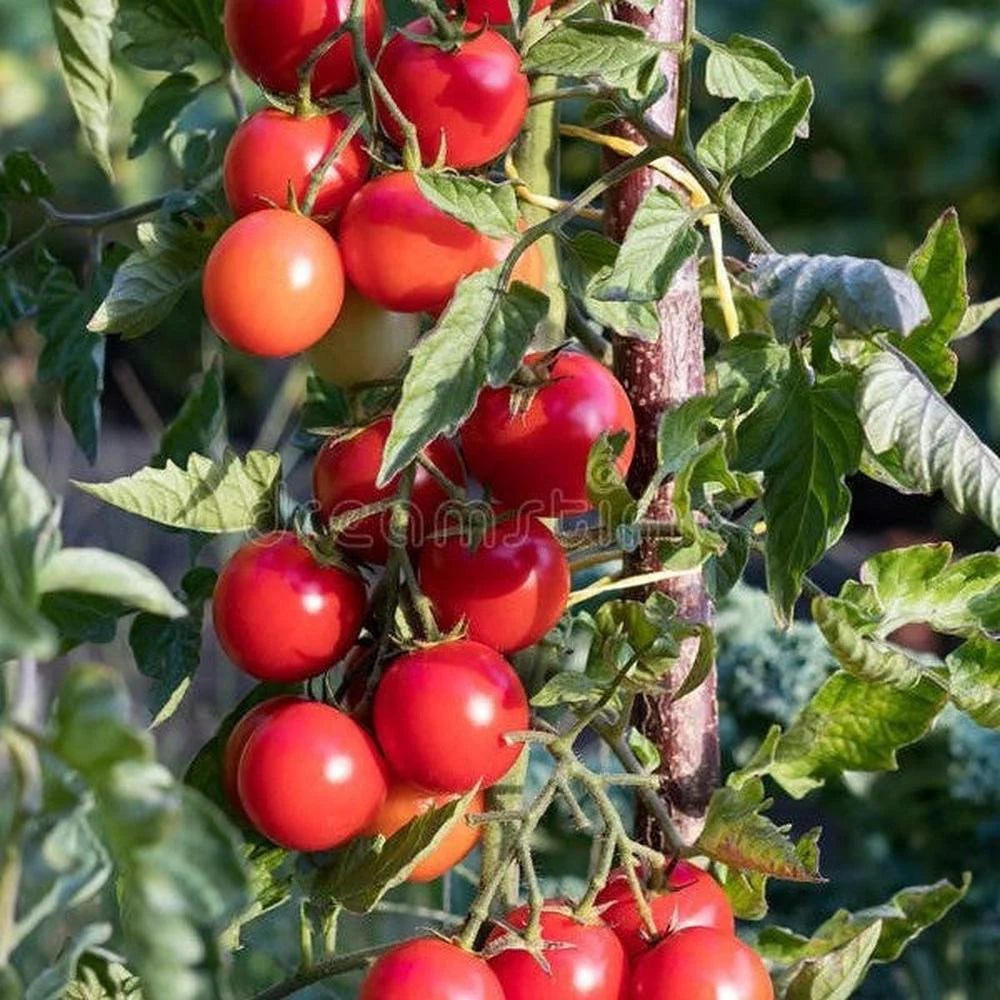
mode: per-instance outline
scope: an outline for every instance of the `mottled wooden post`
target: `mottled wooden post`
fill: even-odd
[[[659,307],[661,334],[654,344],[630,338],[615,338],[614,357],[616,370],[631,400],[637,420],[636,451],[629,478],[636,496],[646,485],[657,467],[656,435],[661,413],[704,390],[703,339],[696,259],[692,258],[681,269]],[[689,842],[700,832],[708,800],[720,777],[715,669],[697,691],[674,703],[669,696],[641,699],[634,721],[661,751],[661,771],[666,778],[663,794],[679,832]],[[606,230],[611,237],[621,240],[636,209],[653,183],[664,183],[664,178],[648,169],[635,174],[609,193],[606,203]],[[665,43],[682,39],[687,0],[662,0],[650,17],[624,4],[615,9],[616,18],[644,27],[652,38]],[[661,583],[658,588],[677,602],[681,614],[692,621],[708,621],[711,609],[699,572]],[[677,55],[665,52],[662,63],[670,85],[652,113],[658,125],[672,135],[678,110]],[[636,574],[661,568],[654,539],[627,558],[627,569]],[[648,515],[655,520],[671,514],[670,489],[666,486],[655,498]],[[652,846],[662,846],[658,829],[647,814],[638,816],[639,834]],[[671,679],[677,685],[686,674],[698,646],[691,642]]]

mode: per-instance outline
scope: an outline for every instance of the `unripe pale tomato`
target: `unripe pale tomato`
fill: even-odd
[[[288,208],[290,187],[300,206],[306,197],[313,172],[337,145],[351,120],[341,112],[299,118],[275,108],[265,108],[251,115],[238,126],[226,150],[223,174],[224,186],[228,202],[235,215],[240,216],[271,207]],[[325,171],[312,210],[315,217],[332,217],[364,183],[370,168],[370,161],[360,136],[355,134]]]
[[[549,967],[548,971],[530,952],[520,948],[505,949],[489,959],[490,967],[501,983],[506,1000],[537,1000],[548,997],[558,1000],[623,1000],[627,984],[628,964],[621,945],[614,933],[599,920],[581,921],[565,910],[558,902],[547,904],[541,915],[541,934],[544,943],[557,946],[543,950],[542,955]],[[530,914],[528,906],[521,906],[507,915],[504,921],[517,930],[525,930]],[[498,928],[490,936],[494,941],[503,936],[504,931]]]
[[[369,504],[392,499],[398,491],[400,476],[393,477],[383,488],[375,485],[392,419],[385,416],[366,427],[327,439],[316,458],[313,471],[313,490],[322,516],[327,519],[345,514]],[[448,494],[427,469],[418,465],[410,498],[409,538],[412,545],[418,545],[433,532],[441,510],[448,501]],[[383,564],[388,558],[390,512],[365,517],[344,530],[337,538],[341,547],[370,563]],[[424,454],[449,480],[461,484],[464,480],[464,471],[454,446],[446,439],[437,439],[426,448]]]
[[[517,517],[494,524],[481,539],[454,534],[426,542],[420,550],[419,573],[420,587],[433,604],[436,617],[443,629],[452,629],[464,620],[467,624],[469,638],[504,652],[520,650],[537,642],[556,624],[565,609],[571,584],[567,557],[553,533],[538,519]]]
[[[496,26],[508,25],[512,23],[510,8],[507,0],[447,0],[448,6],[454,9],[463,8],[469,19],[479,23],[487,22],[491,25]],[[553,0],[536,0],[531,9],[532,15],[551,6]]]
[[[359,1000],[506,1000],[500,985],[484,959],[455,945],[437,938],[427,938],[402,943],[380,957],[372,967],[362,983]]]
[[[363,383],[391,378],[399,373],[420,334],[420,322],[417,314],[391,312],[369,301],[348,284],[341,310],[334,325],[324,337],[308,351],[308,357],[317,373],[327,382],[346,388]]]
[[[213,619],[219,641],[229,658],[247,673],[264,681],[291,682],[311,677],[333,666],[350,648],[359,635],[366,609],[366,593],[363,581],[355,572],[338,566],[320,564],[306,546],[291,532],[275,532],[244,544],[227,563],[219,577],[213,598]]]
[[[582,354],[565,351],[556,356],[547,380],[533,392],[528,403],[512,410],[511,387],[483,389],[474,410],[459,432],[468,468],[505,506],[541,517],[584,512],[590,508],[586,485],[587,461],[591,447],[603,433],[626,431],[629,437],[616,465],[624,475],[634,452],[635,422],[628,396],[610,371],[596,360]],[[540,355],[530,355],[524,360],[530,365],[540,361]]]
[[[328,850],[359,834],[371,822],[387,795],[387,777],[384,763],[371,737],[345,713],[322,703],[297,699],[274,710],[250,733],[239,759],[237,778],[239,800],[252,824],[267,838],[288,849],[302,851]]]
[[[343,300],[344,278],[340,253],[333,237],[319,224],[293,212],[277,209],[267,209],[242,217],[224,232],[208,257],[203,276],[203,296],[207,317],[219,336],[240,350],[259,356],[280,357],[301,352],[321,339],[337,318]]]
[[[445,164],[458,168],[476,167],[494,160],[509,147],[521,129],[528,106],[529,89],[517,50],[501,35],[487,28],[450,50],[416,41],[407,35],[433,35],[434,27],[430,20],[424,17],[411,23],[388,41],[378,60],[378,72],[403,115],[415,126],[423,163],[435,163],[443,143]],[[402,127],[383,104],[379,108],[380,124],[395,144],[403,144]],[[469,23],[464,28],[469,34],[479,31],[479,26]]]
[[[412,173],[399,170],[371,181],[355,194],[341,214],[338,232],[348,280],[363,296],[389,310],[404,312],[438,312],[446,306],[462,277],[494,265],[497,259],[489,239],[436,207],[421,194]]]
[[[467,640],[451,640],[409,652],[392,661],[375,694],[374,717],[376,735],[395,775],[430,791],[464,793],[479,783],[484,788],[496,783],[516,761],[522,747],[506,743],[505,734],[526,729],[529,722],[528,702],[520,681],[510,664],[493,649]]]
[[[669,873],[667,890],[649,892],[647,898],[658,932],[663,936],[689,927],[706,926],[731,934],[735,933],[734,916],[726,894],[719,884],[705,871],[685,861],[679,861]],[[608,908],[602,910],[602,918],[618,935],[631,960],[650,948],[647,933],[624,869],[617,869],[598,895],[595,902]]]
[[[458,819],[435,849],[416,866],[407,879],[411,882],[427,882],[438,878],[468,855],[482,836],[482,826],[472,826],[464,821],[464,816],[485,812],[485,794],[479,792],[463,815]],[[388,838],[418,816],[447,804],[455,796],[445,795],[435,796],[422,789],[404,782],[393,782],[390,786],[387,798],[376,817],[364,833],[369,836],[380,834]]]
[[[353,0],[226,0],[224,17],[226,39],[235,59],[248,75],[266,89],[291,94],[298,92],[298,70],[318,45],[349,18]],[[346,92],[358,81],[351,40],[345,33],[316,64],[311,81],[313,97],[323,97]],[[385,26],[385,14],[381,0],[365,0],[363,9],[365,48],[373,59],[381,46]]]
[[[670,935],[639,958],[633,968],[629,1000],[770,1000],[774,997],[773,987],[766,968],[756,952],[731,934],[708,927],[691,927]]]

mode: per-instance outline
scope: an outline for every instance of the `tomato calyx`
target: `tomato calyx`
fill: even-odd
[[[414,43],[433,47],[445,52],[456,52],[463,44],[476,40],[490,27],[487,23],[476,25],[470,31],[466,31],[467,19],[464,14],[447,15],[441,11],[433,0],[414,0],[414,5],[427,17],[433,28],[431,32],[423,33],[412,32],[402,27],[397,29],[397,33]]]

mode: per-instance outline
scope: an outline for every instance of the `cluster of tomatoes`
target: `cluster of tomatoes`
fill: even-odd
[[[435,938],[401,944],[378,959],[362,985],[360,1000],[410,1000],[419,996],[487,1000],[539,1000],[545,996],[563,1000],[773,1000],[773,988],[766,969],[754,951],[735,937],[733,913],[723,890],[705,871],[681,860],[670,871],[662,888],[642,888],[657,932],[649,934],[624,869],[613,873],[590,914],[576,914],[565,900],[547,901],[541,911],[540,940],[530,949],[516,934],[527,929],[531,915],[527,905],[511,911],[489,937],[482,957]]]

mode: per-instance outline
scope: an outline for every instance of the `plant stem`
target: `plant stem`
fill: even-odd
[[[307,216],[312,214],[313,208],[321,186],[327,172],[360,129],[365,119],[363,114],[359,114],[353,117],[348,126],[331,149],[311,173],[310,180],[305,196],[300,207],[303,214]]]
[[[560,88],[553,86],[549,88],[532,88],[532,92],[529,98],[529,105],[535,105],[555,101],[585,97],[593,97],[609,92],[599,86],[583,85]]]

